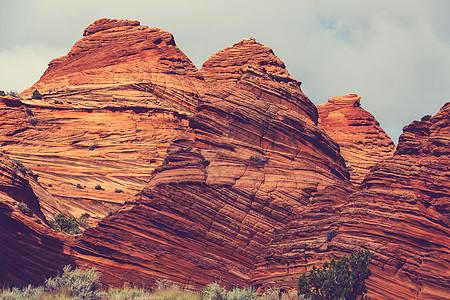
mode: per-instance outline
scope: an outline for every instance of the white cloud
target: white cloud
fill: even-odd
[[[383,127],[396,142],[402,127],[426,114],[434,114],[449,99],[450,89],[448,82],[450,75],[450,20],[448,16],[450,0],[417,1],[396,0],[362,1],[350,0],[256,1],[229,0],[224,2],[200,0],[186,1],[148,1],[138,0],[126,2],[111,0],[86,1],[48,0],[38,2],[25,0],[5,2],[0,13],[0,26],[2,41],[0,48],[0,89],[16,89],[20,91],[32,85],[44,72],[48,62],[52,59],[66,54],[74,43],[82,37],[83,29],[95,20],[104,17],[140,20],[143,25],[162,28],[173,33],[178,45],[198,67],[212,54],[246,37],[253,36],[260,42],[274,49],[275,53],[285,62],[290,73],[303,82],[303,89],[315,104],[323,103],[330,97],[356,92],[362,96],[362,105],[378,119]]]

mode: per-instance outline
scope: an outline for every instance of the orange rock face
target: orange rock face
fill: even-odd
[[[94,266],[101,271],[103,284],[120,286],[126,282],[150,287],[159,279],[167,279],[196,289],[216,280],[228,287],[253,285],[260,291],[273,287],[288,290],[296,286],[299,275],[326,260],[348,254],[353,250],[370,249],[374,254],[371,265],[372,275],[367,283],[370,296],[376,299],[450,299],[449,180],[449,103],[429,119],[406,126],[395,153],[393,143],[370,114],[358,106],[360,98],[353,94],[331,99],[317,110],[271,49],[251,39],[244,40],[211,56],[199,72],[175,45],[172,35],[161,30],[144,27],[135,21],[101,19],[92,24],[67,56],[54,60],[38,83],[22,94],[24,101],[5,96],[0,99],[0,149],[33,170],[38,179],[4,156],[0,156],[0,239],[0,262],[7,266],[0,274],[0,283],[15,281],[36,283],[68,263],[84,267]],[[101,217],[115,211],[75,239],[56,233],[46,225],[46,220],[60,210],[77,216],[85,211]],[[18,202],[26,202],[37,216],[23,215],[17,208]],[[43,99],[29,99],[35,88],[45,94]]]
[[[35,85],[20,94],[24,97],[30,97],[36,88],[44,97],[44,101],[35,100],[34,103],[47,103],[51,100],[58,100],[72,107],[106,108],[104,107],[150,108],[157,107],[190,110],[196,105],[203,83],[201,74],[188,58],[178,48],[171,34],[162,30],[139,25],[138,21],[102,19],[93,23],[85,30],[83,38],[75,44],[66,56],[52,60],[47,70]]]
[[[450,187],[448,175],[450,160],[450,103],[447,103],[435,116],[423,121],[416,121],[403,128],[404,132],[400,137],[395,155],[375,166],[367,176],[361,187],[361,192],[353,193],[348,204],[341,213],[338,241],[342,241],[342,247],[352,247],[363,244],[374,252],[372,275],[368,282],[369,289],[374,297],[382,299],[390,298],[407,299],[450,299]]]
[[[64,246],[59,237],[46,225],[47,221],[40,204],[45,202],[50,203],[49,196],[45,194],[45,190],[37,183],[32,175],[21,165],[11,160],[5,155],[0,152],[0,262],[2,266],[0,273],[0,285],[41,284],[45,278],[53,275],[66,264],[74,263],[68,254],[70,249]],[[47,210],[55,212],[54,208],[47,205]],[[25,208],[18,209],[22,204],[26,204]],[[70,237],[65,237],[70,241]]]
[[[333,186],[351,189],[343,159],[339,156],[337,146],[323,131],[317,122],[317,114],[306,96],[302,93],[298,83],[292,84],[293,80],[281,80],[255,62],[235,70],[241,75],[236,81],[217,82],[200,100],[200,105],[190,121],[191,130],[172,144],[166,163],[157,169],[149,183],[139,195],[110,217],[106,218],[95,228],[87,230],[75,249],[90,259],[80,264],[94,263],[103,272],[106,283],[119,284],[126,280],[137,282],[152,282],[158,277],[198,287],[217,280],[228,286],[252,284],[254,280],[254,264],[292,220],[302,215],[314,195],[322,194]],[[229,52],[242,51],[242,56],[268,49],[253,41],[245,41],[223,51],[224,58]],[[202,70],[209,82],[214,80],[214,69]],[[343,201],[334,197],[326,199],[327,204]],[[310,103],[306,108],[301,105],[305,102]],[[218,70],[218,78],[224,75]],[[233,64],[232,60],[223,64]]]
[[[162,162],[171,141],[188,127],[187,118],[195,107],[205,84],[201,74],[188,58],[178,49],[171,34],[159,29],[142,26],[136,21],[102,19],[95,22],[85,30],[84,37],[74,45],[69,54],[50,62],[48,69],[37,83],[20,95],[26,98],[22,101],[5,100],[0,107],[1,131],[0,141],[3,151],[32,169],[39,177],[40,182],[76,216],[86,212],[98,219],[117,209],[128,199],[138,193],[149,180],[153,169]],[[31,99],[31,94],[36,88],[44,95],[43,99]]]
[[[339,144],[341,154],[346,159],[346,164],[350,171],[350,179],[352,183],[360,184],[369,171],[371,167],[387,158],[392,156],[395,149],[395,145],[376,120],[371,114],[360,107],[360,99],[362,98],[355,94],[350,94],[345,96],[330,98],[327,103],[317,106],[319,114],[319,121],[329,136]]]

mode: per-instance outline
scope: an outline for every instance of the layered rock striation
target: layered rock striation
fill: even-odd
[[[19,163],[13,161],[0,152],[0,261],[1,265],[0,276],[0,286],[15,285],[41,284],[45,278],[56,274],[64,265],[73,263],[68,246],[63,244],[62,240],[47,224],[46,214],[58,212],[60,208],[55,201],[51,201],[50,197],[45,191],[35,180],[33,176]],[[46,205],[41,206],[45,199]],[[70,236],[65,239],[71,240]]]
[[[44,105],[51,100],[58,100],[71,107],[80,107],[99,108],[110,107],[118,109],[122,107],[147,108],[160,108],[182,110],[191,110],[195,107],[202,89],[202,76],[192,63],[176,45],[172,34],[159,29],[142,26],[136,21],[105,19],[100,19],[89,26],[85,29],[83,38],[74,45],[67,55],[50,61],[48,68],[38,82],[20,94],[24,97],[30,97],[36,88],[44,97],[43,101],[33,100],[34,103]]]
[[[210,282],[220,280],[225,286],[248,285],[254,282],[254,264],[293,219],[301,218],[302,214],[314,207],[332,206],[343,201],[325,191],[339,186],[346,195],[352,187],[347,180],[349,175],[337,146],[324,132],[317,122],[317,112],[297,84],[271,76],[273,70],[262,69],[255,60],[235,70],[241,75],[237,80],[220,82],[223,74],[218,67],[216,80],[214,67],[202,71],[209,82],[217,81],[201,99],[196,113],[190,120],[190,130],[173,143],[164,164],[155,170],[152,178],[140,194],[110,217],[106,218],[95,228],[86,230],[75,250],[83,254],[80,264],[94,263],[103,273],[106,282],[117,285],[128,279],[138,283],[153,282],[158,278],[173,280],[179,283],[200,287]],[[245,41],[221,52],[227,57],[227,52],[241,51],[239,57],[253,57],[252,52],[264,51],[268,48],[254,41]],[[326,198],[319,204],[311,202],[319,194]],[[235,61],[231,59],[222,65],[232,65]],[[306,108],[301,103],[309,102]]]
[[[435,116],[423,121],[415,121],[404,128],[395,155],[374,166],[363,182],[360,191],[351,195],[348,203],[341,212],[339,234],[336,238],[336,245],[338,249],[346,248],[350,249],[363,246],[368,248],[375,253],[372,262],[372,276],[368,281],[369,290],[375,298],[418,299],[448,299],[450,295],[450,275],[448,271],[450,266],[450,221],[449,217],[450,189],[448,171],[450,160],[450,103],[447,103]]]
[[[370,114],[359,107],[360,97],[354,94],[333,98],[317,109],[301,90],[299,81],[292,77],[271,49],[251,39],[244,40],[211,56],[199,72],[176,46],[171,34],[158,29],[144,27],[135,21],[101,19],[89,26],[67,56],[53,61],[38,83],[22,94],[23,100],[7,97],[0,98],[0,149],[12,158],[22,160],[24,167],[0,155],[0,239],[0,262],[7,267],[0,272],[0,282],[37,283],[61,269],[64,264],[98,268],[106,285],[134,284],[149,287],[159,279],[168,279],[194,290],[217,280],[227,287],[254,285],[260,292],[270,288],[288,290],[295,287],[300,274],[325,261],[362,249],[370,249],[373,254],[371,269],[373,274],[367,283],[370,296],[376,299],[449,299],[449,256],[449,103],[435,115],[405,127],[394,155],[393,143]],[[46,225],[47,219],[60,210],[76,215],[88,212],[100,218],[115,210],[76,239],[55,232]],[[18,202],[26,202],[32,211],[28,215],[18,210]],[[29,99],[35,88],[44,93],[44,99]],[[37,178],[26,170],[30,166]]]
[[[319,114],[319,121],[329,136],[339,144],[340,148],[340,152],[346,161],[346,164],[350,171],[350,181],[355,184],[360,184],[369,172],[370,168],[383,160],[392,156],[395,150],[395,146],[391,139],[380,126],[376,119],[368,112],[362,108],[360,103],[361,97],[355,94],[350,94],[345,96],[340,96],[329,99],[327,103],[317,106]]]
[[[159,29],[142,26],[136,21],[101,19],[86,28],[83,38],[75,44],[66,56],[53,60],[39,81],[21,94],[22,100],[5,100],[0,103],[0,143],[4,152],[33,170],[50,193],[62,201],[76,217],[86,212],[98,219],[115,210],[141,190],[150,177],[153,169],[161,163],[166,155],[167,148],[174,138],[186,130],[188,123],[187,118],[197,105],[198,99],[204,88],[205,83],[200,72],[176,45],[172,34]],[[31,99],[32,93],[36,88],[43,94],[43,99]]]

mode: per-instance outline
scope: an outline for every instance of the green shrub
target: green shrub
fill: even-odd
[[[29,214],[30,212],[30,211],[26,204],[22,202],[21,201],[18,205],[18,207],[19,211],[20,211],[25,214]]]
[[[0,91],[0,96],[6,96],[6,95],[5,91],[1,90]]]
[[[58,213],[54,218],[54,220],[50,221],[50,226],[54,229],[58,231],[63,231],[70,234],[77,234],[81,232],[79,228],[79,226],[75,219],[66,217],[67,216],[63,213]]]
[[[37,123],[38,122],[36,118],[32,118],[28,119],[28,121],[31,125],[35,126]]]
[[[36,89],[35,89],[32,96],[32,99],[42,99],[42,94]]]
[[[314,265],[312,270],[307,274],[302,274],[298,281],[299,294],[303,294],[309,297],[313,300],[332,299],[340,299],[353,300],[361,296],[361,299],[367,299],[363,296],[367,291],[364,281],[372,274],[368,268],[371,255],[370,250],[353,252],[349,258],[345,256],[338,260],[332,259],[330,263],[325,262],[322,269],[317,269]]]
[[[207,285],[202,289],[201,294],[201,299],[204,300],[225,300],[226,298],[226,290],[221,287],[218,283],[212,283]]]
[[[99,273],[93,268],[89,270],[82,270],[78,268],[71,270],[71,267],[68,265],[63,268],[63,274],[56,277],[47,279],[45,283],[45,291],[55,294],[63,292],[76,299],[102,299],[103,294],[100,290]]]
[[[99,147],[97,143],[92,144],[91,147],[90,145],[88,149],[91,151]]]
[[[79,222],[82,227],[87,228],[91,227],[88,222],[88,221],[91,216],[87,213],[85,213],[81,215],[79,219]]]
[[[249,160],[257,164],[263,166],[261,165],[265,165],[269,160],[269,157],[264,157],[262,158],[258,155],[254,155],[250,156]]]
[[[337,231],[336,230],[332,230],[328,232],[327,233],[327,240],[328,242],[332,241],[333,238],[337,235]]]
[[[257,300],[258,296],[257,298],[256,291],[251,288],[234,288],[233,290],[228,292],[226,298],[228,300]]]
[[[44,291],[44,287],[38,287],[36,288],[29,285],[28,286],[20,289],[20,288],[15,287],[11,289],[7,288],[3,290],[0,294],[0,299],[17,300],[38,300],[43,299]]]
[[[129,288],[125,289],[111,288],[110,290],[109,288],[107,295],[106,294],[106,299],[115,300],[125,300],[144,299],[152,299],[150,294],[149,291],[141,288]]]

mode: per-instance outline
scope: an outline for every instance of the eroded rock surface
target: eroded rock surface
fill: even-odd
[[[24,91],[21,95],[30,98],[36,88],[45,98],[41,101],[34,99],[33,103],[44,105],[50,101],[60,101],[71,107],[103,108],[108,107],[118,108],[122,107],[149,108],[157,107],[190,110],[196,106],[199,94],[202,89],[202,76],[192,63],[176,45],[172,34],[162,30],[140,25],[139,21],[100,19],[92,24],[85,30],[83,38],[75,44],[67,55],[50,61],[48,68],[39,81],[30,88]]]
[[[137,282],[150,282],[160,278],[200,287],[210,282],[219,280],[228,287],[254,283],[254,264],[292,220],[299,217],[313,205],[310,200],[334,186],[341,186],[345,195],[352,186],[347,180],[349,175],[337,146],[324,132],[317,122],[317,112],[311,103],[306,108],[301,104],[309,101],[298,85],[271,75],[271,71],[251,62],[235,70],[241,75],[237,80],[220,82],[222,74],[218,71],[216,84],[202,96],[196,113],[190,120],[191,130],[172,144],[166,163],[157,169],[149,183],[139,195],[110,217],[105,219],[95,228],[87,230],[75,249],[85,255],[79,264],[94,263],[103,273],[107,282],[120,285],[125,279]],[[254,41],[245,41],[225,50],[230,52],[241,51],[241,56],[268,49]],[[334,196],[325,196],[326,207],[344,201]],[[202,70],[209,82],[214,80],[214,69]],[[222,65],[233,64],[235,60],[231,59]]]
[[[136,21],[102,19],[93,23],[85,30],[83,38],[77,42],[66,56],[53,60],[39,81],[21,94],[22,100],[6,98],[0,104],[1,134],[0,138],[1,150],[33,170],[39,176],[39,180],[51,194],[58,198],[77,216],[87,213],[98,219],[115,210],[141,190],[149,180],[153,169],[163,161],[168,147],[175,137],[185,130],[188,124],[187,118],[196,106],[205,83],[200,72],[178,48],[171,33],[158,29],[142,26]],[[32,93],[36,88],[43,94],[43,99],[31,99]]]
[[[0,259],[1,266],[0,275],[0,286],[13,285],[41,284],[47,277],[54,275],[66,264],[74,263],[69,254],[69,247],[64,245],[61,238],[48,226],[45,215],[58,212],[61,208],[51,197],[35,180],[33,176],[21,165],[11,160],[4,154],[0,153]],[[47,203],[45,208],[40,206],[43,200]],[[72,238],[67,236],[66,241]]]
[[[371,167],[387,158],[392,156],[395,150],[395,145],[376,120],[369,112],[360,107],[360,103],[361,97],[355,94],[348,94],[350,95],[336,97],[329,99],[327,103],[317,106],[319,114],[319,121],[329,136],[339,144],[340,148],[340,152],[345,159],[351,175],[350,179],[352,183],[360,184],[369,171]]]
[[[14,163],[1,155],[0,224],[0,260],[7,266],[0,275],[1,283],[13,280],[35,283],[69,263],[84,267],[97,267],[102,273],[102,283],[120,286],[126,282],[149,287],[159,279],[168,279],[192,289],[218,280],[227,287],[254,285],[261,291],[271,287],[289,290],[297,285],[298,276],[316,264],[362,249],[370,249],[374,254],[371,267],[373,275],[368,281],[369,295],[376,299],[449,299],[449,281],[449,115],[450,105],[446,104],[435,116],[405,127],[395,154],[391,157],[393,144],[371,115],[355,105],[360,99],[355,95],[333,98],[317,110],[271,49],[249,38],[212,55],[199,72],[175,45],[170,33],[138,25],[136,21],[102,19],[92,24],[67,56],[53,61],[39,82],[23,93],[24,101],[4,96],[0,101],[1,149],[39,175],[38,182],[26,169],[14,170]],[[118,210],[76,239],[58,235],[46,225],[45,217],[59,210],[46,202],[65,204],[69,212],[91,212],[103,217],[110,210]],[[18,203],[28,201],[37,217],[24,216],[17,208]],[[29,98],[36,87],[45,95],[42,100]],[[364,152],[351,142],[365,145]],[[349,174],[344,158],[353,169]],[[37,201],[39,196],[56,198]],[[368,172],[363,157],[368,157]],[[94,189],[98,183],[104,190]],[[375,155],[380,148],[384,155]],[[114,191],[123,187],[123,193]]]

